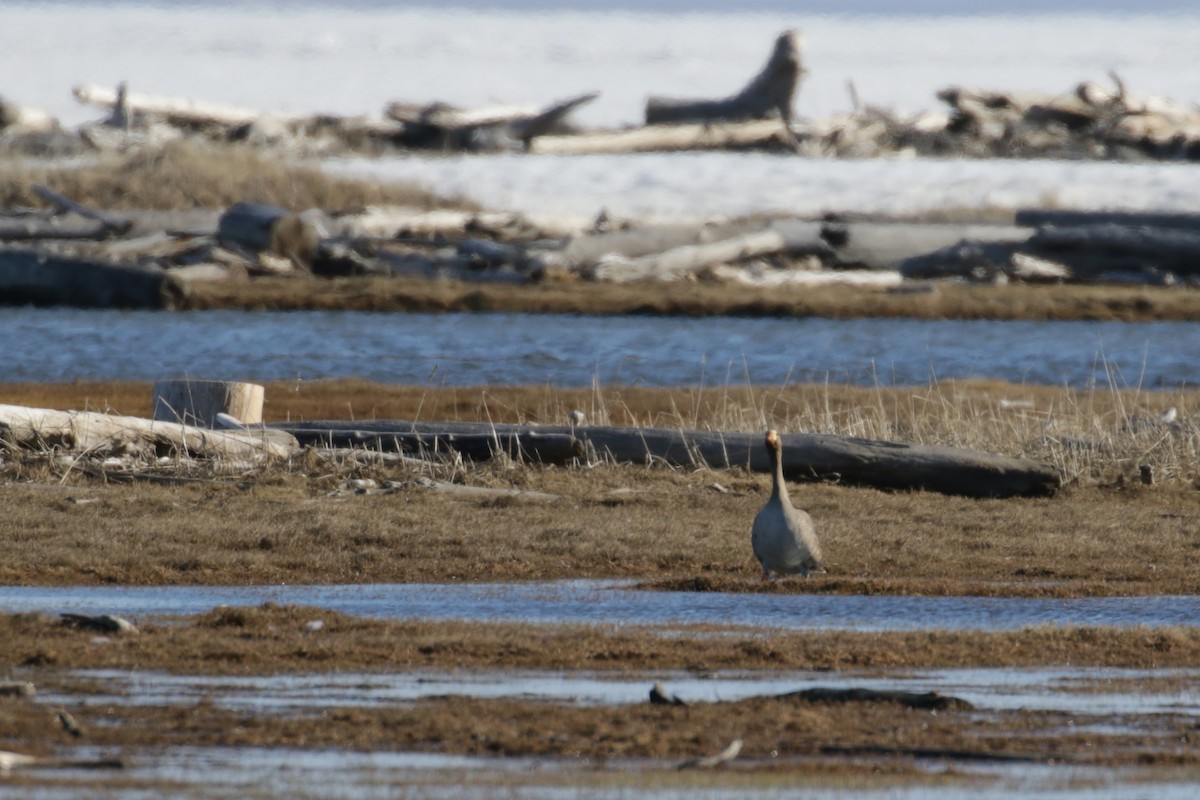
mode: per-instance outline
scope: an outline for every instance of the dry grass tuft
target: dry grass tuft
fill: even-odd
[[[248,146],[220,146],[190,141],[171,143],[158,150],[102,155],[93,161],[67,166],[28,166],[19,162],[0,166],[0,208],[40,207],[46,204],[30,188],[39,183],[81,203],[100,209],[151,209],[158,210],[221,209],[240,201],[267,203],[298,211],[316,207],[331,212],[355,209],[374,204],[404,205],[427,209],[447,207],[464,208],[472,205],[462,199],[449,199],[422,188],[332,177],[317,168],[266,155]]]

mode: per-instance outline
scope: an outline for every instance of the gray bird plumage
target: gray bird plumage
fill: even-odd
[[[765,442],[772,461],[773,473],[773,485],[771,497],[756,516],[752,527],[751,540],[753,551],[763,569],[763,579],[781,575],[806,575],[812,572],[823,571],[823,558],[812,520],[808,513],[793,506],[788,495],[782,469],[782,444],[778,433],[773,430],[767,432]]]

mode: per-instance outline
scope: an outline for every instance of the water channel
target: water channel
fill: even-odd
[[[592,579],[526,583],[307,585],[227,587],[195,586],[0,587],[0,612],[42,611],[116,614],[136,620],[151,616],[198,614],[220,605],[254,606],[264,603],[307,605],[371,618],[517,622],[545,624],[722,625],[798,630],[834,629],[863,631],[950,630],[1014,630],[1037,625],[1088,626],[1192,626],[1200,616],[1200,596],[1164,596],[1046,599],[1042,598],[747,594],[743,593],[640,591],[627,584]]]
[[[600,384],[671,386],[775,385],[800,382],[871,385],[926,385],[935,380],[978,377],[1045,385],[1168,388],[1200,383],[1200,324],[1180,323],[934,321],[905,319],[829,319],[609,317],[483,313],[246,312],[220,311],[174,313],[19,308],[0,313],[0,341],[22,343],[6,350],[0,369],[0,382],[99,380],[155,380],[186,375],[225,380],[305,380],[357,376],[383,383],[417,385],[548,384],[567,387]]]

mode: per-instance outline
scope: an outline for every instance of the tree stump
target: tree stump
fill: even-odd
[[[185,424],[213,428],[218,414],[228,414],[244,424],[251,425],[261,424],[265,390],[262,385],[248,383],[184,379],[157,381],[154,386],[154,405],[153,418],[158,421],[181,422]]]
[[[320,235],[315,225],[302,216],[274,206],[258,203],[240,202],[231,207],[219,218],[217,235],[218,241],[225,245],[233,245],[255,253],[266,250],[288,258],[298,267],[305,270],[310,269],[318,251]]]
[[[680,99],[653,97],[646,100],[645,119],[647,125],[761,119],[777,112],[785,125],[791,124],[793,99],[805,71],[802,64],[803,34],[797,30],[789,30],[778,36],[768,62],[756,76],[737,94],[723,99]]]

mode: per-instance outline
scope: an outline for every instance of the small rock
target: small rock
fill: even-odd
[[[88,615],[72,613],[64,613],[60,615],[63,624],[79,629],[95,631],[106,633],[138,633],[137,627],[129,621],[121,617],[109,614],[95,615]]]
[[[661,682],[657,682],[650,691],[649,698],[651,704],[681,705],[688,705],[676,695],[669,695]]]
[[[14,681],[10,682],[0,682],[0,697],[34,698],[36,694],[36,689],[33,683],[21,681]]]

